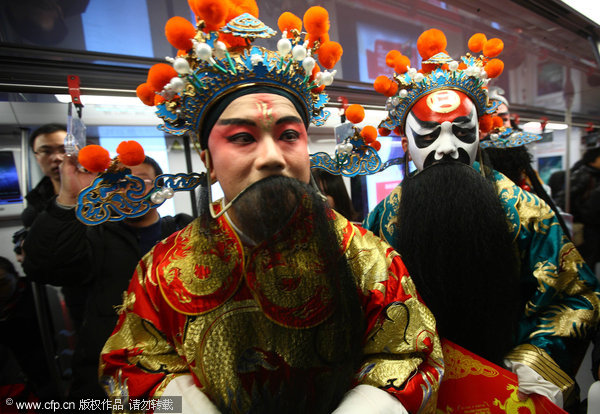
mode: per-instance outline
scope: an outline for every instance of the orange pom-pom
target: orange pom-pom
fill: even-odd
[[[402,74],[407,72],[410,65],[410,60],[407,56],[401,55],[396,61],[394,68],[395,72],[399,74]]]
[[[371,143],[375,141],[376,141],[378,135],[377,134],[377,130],[374,126],[368,125],[362,129],[360,133],[366,143]]]
[[[80,150],[78,154],[78,160],[81,165],[86,169],[91,172],[95,172],[96,173],[105,171],[110,165],[111,159],[108,151],[104,148],[98,145],[87,145]]]
[[[493,127],[493,123],[492,116],[488,114],[485,114],[479,118],[479,128],[482,133],[486,133],[490,131]]]
[[[174,77],[179,76],[175,70],[171,65],[164,63],[158,63],[151,67],[148,73],[147,83],[151,86],[154,91],[158,92],[162,91],[163,87]]]
[[[154,106],[158,105],[164,102],[165,102],[165,98],[158,94],[155,94],[154,99]]]
[[[237,36],[232,35],[234,34],[227,33],[223,33],[219,32],[219,40],[223,41],[226,45],[228,48],[237,47],[246,47],[249,43],[245,38]]]
[[[497,77],[502,73],[504,68],[504,64],[502,60],[498,59],[492,59],[484,66],[484,70],[486,71],[488,77],[491,78],[495,78]]]
[[[401,130],[400,126],[396,126],[398,127],[395,127],[393,131],[395,135],[400,136],[402,136]]]
[[[374,87],[375,91],[384,95],[388,97],[392,96],[396,94],[398,90],[398,85],[393,81],[383,75],[379,75],[376,79],[374,83]]]
[[[218,30],[225,22],[229,6],[228,1],[220,0],[188,0],[188,2],[197,19],[205,22],[206,26],[204,30],[208,32]]]
[[[379,129],[378,127],[378,132],[379,136],[388,136],[390,135],[392,131],[386,128],[382,127],[380,127]]]
[[[136,89],[136,94],[141,101],[148,106],[154,106],[154,100],[155,92],[148,83],[141,83]]]
[[[186,56],[188,54],[187,51],[188,50],[178,50],[176,56],[179,57]]]
[[[485,34],[481,33],[476,33],[469,38],[468,43],[468,48],[474,53],[478,53],[482,51],[484,46],[487,41]]]
[[[432,63],[423,63],[422,66],[421,71],[422,69],[422,73],[427,74],[436,69],[437,65]]]
[[[318,58],[321,65],[328,69],[332,69],[342,56],[343,52],[342,46],[337,42],[333,41],[329,41],[324,43],[319,47],[318,54]]]
[[[379,151],[381,148],[381,143],[378,141],[372,141],[374,142],[367,143],[367,145],[372,147],[373,148],[377,151]]]
[[[198,15],[197,9],[196,8],[196,4],[197,0],[188,0],[188,4],[190,8],[196,16],[197,15]]]
[[[492,127],[494,128],[498,128],[502,127],[504,122],[502,118],[498,116],[492,116]]]
[[[175,16],[168,20],[165,26],[165,34],[168,41],[171,45],[177,49],[187,50],[191,49],[193,45],[191,39],[195,37],[196,33],[196,30],[193,24],[183,17]]]
[[[392,81],[391,80],[387,90],[384,94],[387,97],[395,96],[398,91],[398,85],[396,82]]]
[[[308,9],[303,16],[303,20],[304,26],[307,32],[313,35],[320,35],[328,32],[330,27],[329,16],[327,10],[322,7],[318,6],[313,6]]]
[[[417,41],[417,46],[419,53],[424,60],[426,60],[438,53],[444,51],[447,45],[447,40],[443,32],[437,29],[433,28],[422,33],[419,37]]]
[[[383,75],[379,75],[375,80],[374,83],[374,87],[375,91],[381,94],[385,95],[387,91],[390,87],[390,83],[392,82],[389,78]]]
[[[345,115],[347,120],[352,123],[355,124],[362,122],[365,116],[365,112],[363,106],[359,104],[352,104],[347,107],[345,111]]]
[[[487,57],[493,58],[499,55],[503,51],[504,45],[503,41],[498,38],[494,38],[489,40],[484,44],[483,49],[483,54]]]
[[[468,67],[467,66],[464,62],[460,62],[458,66],[458,69],[460,70],[464,70]]]
[[[325,85],[322,85],[312,88],[313,93],[320,93],[325,89]]]
[[[291,12],[283,12],[277,22],[279,30],[282,32],[287,31],[287,38],[293,38],[292,30],[296,30],[301,33],[302,29],[302,20]]]
[[[397,59],[399,59],[402,54],[397,50],[390,50],[386,55],[386,65],[393,68],[396,64]]]
[[[255,0],[227,0],[228,6],[228,10],[226,20],[227,22],[234,18],[239,16],[245,13],[247,13],[257,18],[259,17],[259,9],[257,4]]]
[[[141,164],[145,159],[145,154],[143,149],[141,145],[136,141],[130,140],[132,141],[122,141],[118,146],[116,150],[118,154],[119,161],[123,164],[127,166],[135,166]]]
[[[328,33],[324,33],[319,35],[315,35],[308,33],[305,38],[305,40],[309,42],[308,43],[307,47],[310,48],[314,47],[316,41],[318,41],[320,45],[325,44],[323,43],[329,42],[330,38]],[[315,52],[318,54],[320,49]]]

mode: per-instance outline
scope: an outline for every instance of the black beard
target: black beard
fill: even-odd
[[[271,176],[250,185],[233,202],[232,209],[236,218],[236,224],[244,234],[258,244],[267,240],[284,228],[300,205],[303,198],[309,198],[310,210],[302,210],[301,214],[312,214],[323,215],[326,209],[326,204],[311,186],[293,178],[278,176]]]
[[[403,181],[399,220],[401,224],[397,247],[418,290],[436,318],[440,335],[501,366],[503,357],[514,345],[518,318],[523,309],[520,302],[518,260],[509,230],[506,218],[493,184],[468,165],[454,162],[436,164]]]
[[[317,354],[318,366],[295,370],[293,377],[274,384],[270,382],[261,382],[260,377],[262,370],[260,366],[251,366],[252,390],[252,405],[247,413],[331,413],[339,404],[344,395],[351,387],[353,379],[362,359],[362,338],[365,328],[364,317],[357,292],[355,276],[340,250],[340,244],[325,202],[312,186],[289,177],[273,176],[250,185],[232,204],[237,224],[243,233],[257,243],[256,247],[249,250],[249,256],[256,250],[272,256],[281,255],[288,249],[298,253],[314,242],[319,253],[315,259],[326,276],[324,284],[326,290],[331,295],[332,313],[326,320],[314,327],[302,329],[307,339],[299,342],[296,328],[287,328],[272,322],[272,328],[259,332],[262,338],[270,338],[270,342],[283,349],[294,349],[294,354],[291,358],[295,361],[314,361]],[[290,261],[286,266],[278,266],[272,270],[273,277],[278,278],[280,274],[289,278],[311,278],[314,274],[307,274],[302,263],[292,263],[300,254],[296,253],[288,257]],[[306,238],[296,246],[291,243],[299,229],[307,229]],[[228,412],[230,408],[217,403],[222,412]],[[285,293],[290,299],[295,292],[289,291]],[[271,350],[259,350],[270,355]],[[323,343],[331,344],[325,348],[321,347]],[[249,355],[256,352],[248,349]]]
[[[463,148],[457,148],[458,156],[457,160],[453,158],[448,154],[444,155],[440,160],[435,160],[435,151],[430,152],[424,161],[423,168],[425,169],[439,163],[448,162],[456,162],[461,163],[466,165],[470,165],[471,163],[469,155]]]

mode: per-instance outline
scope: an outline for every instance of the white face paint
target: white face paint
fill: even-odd
[[[418,170],[422,170],[428,166],[444,158],[448,158],[471,165],[475,161],[478,147],[478,121],[475,108],[472,104],[468,115],[457,115],[455,111],[448,113],[441,113],[437,110],[435,115],[424,120],[419,119],[414,110],[410,112],[407,118],[405,129],[408,142],[408,148],[411,158]]]

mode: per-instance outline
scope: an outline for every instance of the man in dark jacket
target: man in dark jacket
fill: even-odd
[[[64,157],[65,152],[64,141],[67,134],[65,126],[58,124],[46,124],[35,130],[30,136],[29,141],[30,147],[34,154],[38,165],[44,175],[41,181],[26,196],[27,206],[21,215],[22,220],[25,227],[30,227],[33,222],[39,213],[44,210],[50,200],[58,193],[60,186],[60,180],[59,167]]]
[[[600,261],[600,224],[599,226],[597,215],[600,210],[600,198],[598,194],[600,190],[600,147],[594,147],[586,151],[583,155],[578,167],[572,170],[570,178],[570,187],[571,213],[573,214],[575,222],[579,222],[584,224],[583,231],[583,243],[579,248],[583,257],[589,266],[594,270],[597,262]],[[559,196],[559,202],[564,205],[565,194],[562,191]]]
[[[65,155],[64,141],[67,134],[66,128],[63,124],[51,123],[42,126],[33,131],[29,138],[29,146],[34,154],[38,165],[44,176],[34,188],[26,194],[27,205],[21,214],[21,218],[24,228],[16,233],[13,237],[17,258],[21,263],[24,259],[22,246],[30,228],[40,213],[45,210],[48,205],[58,193],[60,188],[60,176],[59,167],[63,160]],[[61,289],[75,330],[78,330],[81,324],[85,303],[85,291],[80,287],[68,286]]]
[[[192,217],[185,214],[161,217],[154,208],[143,216],[118,222],[107,222],[97,226],[87,226],[77,220],[74,209],[79,191],[93,180],[94,175],[78,170],[74,158],[66,157],[61,168],[61,187],[58,195],[34,223],[24,245],[26,256],[23,266],[28,276],[36,281],[62,286],[88,286],[87,301],[73,363],[73,380],[70,394],[71,398],[104,398],[105,394],[98,384],[97,377],[99,355],[102,347],[113,330],[117,320],[116,306],[122,302],[122,294],[127,288],[134,270],[140,258],[158,242],[191,222]],[[144,180],[148,189],[156,176],[163,172],[153,159],[147,156],[143,164],[131,167],[132,174]]]

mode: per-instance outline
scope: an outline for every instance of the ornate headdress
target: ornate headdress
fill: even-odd
[[[379,126],[391,130],[398,127],[403,131],[408,114],[415,103],[424,96],[437,90],[448,89],[458,90],[466,94],[474,103],[482,126],[489,125],[491,116],[499,104],[488,100],[487,87],[489,80],[501,74],[504,66],[503,62],[495,57],[499,55],[503,49],[503,42],[496,38],[488,40],[482,33],[475,34],[469,39],[468,46],[472,53],[468,53],[458,61],[451,58],[446,50],[447,42],[444,33],[437,29],[430,29],[421,34],[417,41],[417,48],[423,60],[421,70],[410,66],[410,59],[396,50],[390,51],[386,57],[386,64],[394,68],[395,72],[392,77],[380,76],[373,82],[376,91],[388,97],[386,107],[389,116]],[[479,56],[472,55],[481,52]]]
[[[329,40],[329,19],[327,11],[321,7],[311,7],[301,19],[288,12],[283,13],[277,22],[282,34],[275,51],[250,44],[257,38],[270,38],[276,32],[258,20],[258,8],[254,0],[187,0],[196,16],[196,26],[182,17],[172,17],[165,26],[166,39],[178,50],[177,57],[166,59],[171,64],[159,63],[150,68],[147,81],[136,88],[137,95],[147,105],[157,107],[157,114],[165,123],[158,128],[175,135],[189,133],[201,147],[206,148],[209,131],[216,120],[211,118],[214,109],[227,98],[256,87],[266,87],[291,99],[306,123],[323,124],[330,113],[324,109],[329,97],[322,90],[331,84],[336,72],[333,68],[343,54],[339,43]],[[144,182],[131,175],[127,165],[132,166],[143,161],[143,153],[137,149],[133,162],[121,153],[131,144],[126,144],[112,161],[107,152],[96,146],[80,153],[80,163],[89,170],[103,173],[79,195],[77,213],[78,218],[87,224],[99,224],[107,220],[116,221],[145,214],[148,210],[159,206],[176,191],[190,191],[207,180],[205,174],[164,174],[157,177],[150,192],[145,195]]]
[[[156,64],[150,69],[147,82],[137,87],[137,94],[145,104],[157,107],[157,114],[165,123],[159,127],[170,134],[179,135],[190,133],[195,136],[198,131],[207,131],[207,117],[218,102],[226,96],[241,89],[259,86],[274,88],[290,95],[300,103],[299,112],[305,121],[311,121],[316,125],[322,125],[330,114],[324,108],[329,99],[322,89],[331,84],[336,71],[321,71],[316,58],[325,69],[331,70],[342,55],[342,49],[339,43],[328,40],[329,20],[327,11],[321,7],[312,7],[305,13],[303,21],[289,12],[283,13],[277,22],[283,36],[278,42],[276,51],[250,45],[256,38],[271,38],[277,33],[258,19],[258,9],[253,1],[241,7],[227,1],[213,0],[196,0],[189,2],[197,17],[197,26],[180,17],[174,17],[167,22],[165,30],[168,41],[179,50],[177,58],[166,58],[171,64]],[[199,142],[204,148],[206,137]],[[303,22],[306,32],[301,31]]]

